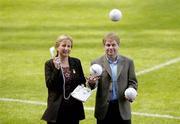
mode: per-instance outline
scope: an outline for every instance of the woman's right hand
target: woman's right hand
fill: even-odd
[[[60,61],[60,57],[55,57],[53,60],[53,61],[55,68],[57,68],[59,70],[61,65],[59,64],[61,64]]]

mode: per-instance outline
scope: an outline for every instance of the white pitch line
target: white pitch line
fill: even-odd
[[[0,101],[11,102],[15,102],[29,104],[38,105],[42,105],[46,106],[46,103],[44,102],[36,101],[24,100],[18,99],[4,98],[0,98]],[[159,114],[153,114],[138,112],[132,112],[133,115],[144,116],[151,117],[155,117],[164,118],[173,119],[180,120],[180,117],[176,116],[167,115]],[[94,108],[92,107],[85,107],[84,106],[85,110],[94,111]]]
[[[148,73],[152,71],[154,71],[166,66],[176,63],[180,61],[180,60],[179,56],[178,58],[173,59],[161,64],[155,66],[151,68],[135,73],[138,75],[136,76]],[[36,101],[24,100],[18,99],[4,98],[0,98],[0,101],[15,102],[25,103],[29,104],[40,105],[46,105],[46,103],[44,102]],[[177,117],[169,115],[156,114],[152,114],[137,112],[132,112],[132,114],[137,115],[143,116],[154,117],[166,118],[175,119],[180,119],[180,117]],[[94,108],[92,107],[85,107],[86,110],[89,110],[94,111]]]
[[[159,69],[166,66],[176,63],[180,61],[180,57],[177,58],[173,59],[172,59],[164,63],[160,64],[148,69],[146,69],[142,71],[136,73],[137,76],[151,72]]]
[[[48,105],[44,102],[37,101],[23,100],[19,99],[5,98],[0,98],[0,101],[13,102],[25,103],[29,104],[40,105]]]
[[[180,117],[176,116],[167,115],[157,114],[152,114],[139,112],[132,112],[133,115],[144,116],[151,117],[155,117],[164,118],[175,119],[179,120],[180,118]]]

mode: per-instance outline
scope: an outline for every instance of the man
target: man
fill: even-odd
[[[102,56],[93,61],[91,64],[98,64],[102,66],[103,70],[102,75],[98,77],[90,76],[88,79],[88,83],[92,90],[93,89],[97,87],[96,97],[95,110],[95,116],[97,120],[97,124],[131,124],[131,109],[130,102],[133,102],[133,99],[129,99],[125,97],[124,93],[127,88],[131,87],[137,90],[137,82],[133,60],[118,54],[118,52],[120,45],[120,40],[117,34],[113,32],[109,32],[111,33],[106,34],[103,39],[103,43],[105,52],[105,55]]]

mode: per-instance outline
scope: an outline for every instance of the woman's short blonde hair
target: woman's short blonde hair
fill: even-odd
[[[71,41],[71,49],[73,46],[73,40],[71,36],[65,34],[58,36],[58,37],[55,44],[55,48],[58,48],[61,42],[67,40]]]

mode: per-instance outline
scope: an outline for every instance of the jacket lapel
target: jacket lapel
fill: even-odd
[[[117,78],[118,78],[123,68],[125,62],[123,58],[120,56],[119,55],[119,59],[118,62],[119,60],[117,67]]]
[[[103,58],[103,62],[104,68],[108,73],[112,78],[112,76],[111,69],[109,65],[109,63],[105,55]]]
[[[118,78],[123,68],[124,64],[125,63],[123,58],[120,56],[119,57],[117,68],[117,78]],[[105,55],[103,58],[103,62],[104,68],[108,73],[112,78],[112,76],[111,69],[108,61]]]

